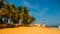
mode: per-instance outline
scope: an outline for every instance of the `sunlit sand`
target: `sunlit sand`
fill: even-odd
[[[44,27],[39,27],[36,26],[32,27],[23,27],[11,28],[0,29],[0,34],[60,34],[60,30],[52,29]]]

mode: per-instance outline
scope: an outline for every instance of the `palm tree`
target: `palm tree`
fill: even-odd
[[[35,21],[35,18],[33,17],[34,16],[30,17],[29,21],[30,19],[29,23],[31,26],[31,23]]]
[[[9,2],[6,0],[0,0],[0,10],[3,6],[4,8],[4,2]]]
[[[24,22],[23,23],[25,24],[25,26],[29,26],[30,25],[30,27],[33,22],[35,21],[35,18],[31,16],[28,17],[26,17],[27,19],[24,19]],[[25,23],[24,22],[25,22]]]
[[[14,8],[13,5],[7,4],[4,6],[5,7],[1,9],[1,13],[5,19],[6,17],[7,19],[7,21],[4,22],[8,22],[9,17],[10,18],[12,19],[13,17],[11,16],[14,16],[14,12],[12,8]]]
[[[20,22],[22,26],[23,17],[24,11],[23,12],[23,8],[24,7],[20,6],[17,8],[18,12],[18,17],[20,21],[21,19],[21,22]]]
[[[8,17],[10,17],[12,22],[14,23],[15,22],[15,18],[16,8],[13,4],[10,4],[8,8],[9,10],[8,14],[11,15]],[[9,9],[9,7],[10,7],[10,8]]]
[[[22,18],[23,16],[22,20],[23,19],[22,23],[26,26],[30,24],[34,21],[35,21],[35,18],[30,16],[29,14],[29,10],[25,7],[22,8],[24,9],[23,12],[24,12]]]
[[[28,14],[29,10],[28,11],[26,7],[22,8],[24,9],[23,12],[24,10],[23,19],[23,23],[26,27],[28,25],[28,21],[30,17],[29,12]]]
[[[0,9],[1,9],[3,5],[4,5],[2,1],[4,0],[0,0]]]
[[[1,12],[0,12],[3,18],[6,18],[4,22],[5,23],[6,22],[7,24],[8,18],[8,10],[6,9],[7,7],[8,6],[4,5],[4,2],[8,1],[6,0],[0,0],[1,5],[0,3],[1,8]],[[6,21],[6,19],[7,19],[7,20]]]
[[[0,11],[0,19],[1,23],[3,23],[2,19],[4,16],[3,17],[4,13],[4,8],[1,8]]]

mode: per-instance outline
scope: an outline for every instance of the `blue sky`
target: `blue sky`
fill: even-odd
[[[49,25],[60,25],[60,0],[10,0],[8,1],[16,6],[16,7],[21,6],[25,6],[30,10],[29,14],[34,17],[36,18],[36,23],[38,23],[42,24],[42,20],[46,19],[44,20],[46,20],[46,24]]]

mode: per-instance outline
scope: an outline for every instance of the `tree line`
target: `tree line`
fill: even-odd
[[[32,16],[30,16],[29,11],[27,8],[28,7],[20,6],[16,7],[15,5],[9,3],[8,0],[0,0],[0,24],[8,24],[8,22],[9,18],[11,22],[9,23],[14,24],[19,24],[19,20],[22,22],[20,23],[25,25],[25,26],[30,24],[35,21],[35,18]]]

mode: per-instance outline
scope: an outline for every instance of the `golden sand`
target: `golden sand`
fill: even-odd
[[[10,28],[0,29],[0,34],[60,34],[60,30],[50,29],[51,28],[39,27],[19,27],[17,28]]]

